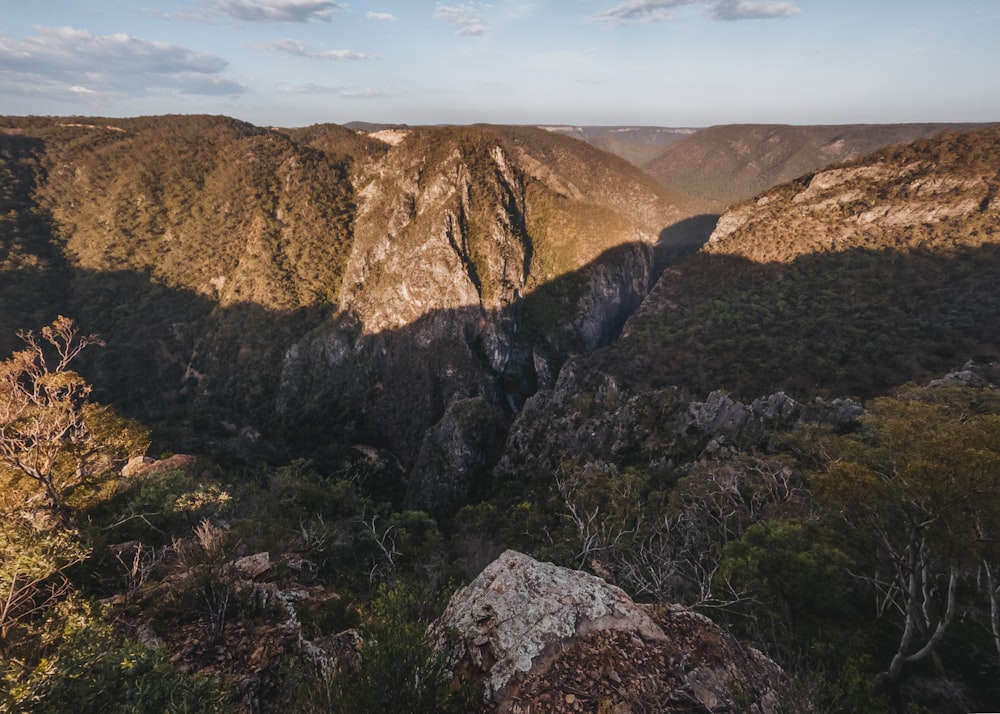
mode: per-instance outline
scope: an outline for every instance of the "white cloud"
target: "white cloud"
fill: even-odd
[[[378,12],[368,11],[365,16],[367,19],[379,21],[391,21],[395,20],[395,16],[391,13],[385,12]]]
[[[0,85],[10,91],[30,91],[53,96],[70,94],[81,97],[115,95],[136,96],[164,90],[201,95],[237,95],[247,90],[244,86],[219,76],[228,64],[224,59],[167,43],[143,40],[126,34],[98,35],[86,30],[64,27],[56,28],[36,27],[36,35],[20,40],[0,36]]]
[[[789,17],[799,12],[799,8],[790,2],[785,2],[769,0],[719,0],[711,6],[710,13],[717,20],[769,19]]]
[[[682,5],[692,4],[699,0],[625,0],[617,5],[599,13],[594,17],[597,21],[613,25],[634,24],[642,24],[663,21],[669,19],[671,10]]]
[[[329,86],[310,83],[286,84],[278,85],[277,90],[284,94],[307,95],[332,95],[348,99],[364,99],[381,97],[383,94],[369,88],[360,88],[352,86]]]
[[[311,59],[330,60],[360,60],[377,59],[372,56],[346,49],[315,52],[309,51],[304,43],[289,39],[270,42],[264,48]]]
[[[486,24],[482,13],[483,9],[489,9],[491,4],[474,1],[455,5],[447,5],[440,2],[436,3],[434,17],[449,23],[455,27],[456,34],[468,36],[479,36],[486,33]]]
[[[709,14],[713,19],[722,20],[769,19],[787,17],[800,12],[795,3],[776,0],[624,0],[613,7],[599,13],[594,17],[596,21],[611,25],[644,24],[664,21],[670,19],[672,10],[683,5],[707,4]]]
[[[334,11],[344,8],[340,3],[327,0],[214,0],[206,5],[206,9],[211,13],[249,22],[273,22],[304,23],[316,20],[317,21],[329,22]]]

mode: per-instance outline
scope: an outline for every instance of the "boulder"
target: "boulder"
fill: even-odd
[[[827,401],[818,396],[805,412],[804,416],[806,420],[829,424],[842,428],[847,427],[856,422],[859,417],[865,413],[864,405],[860,402],[849,398],[839,398]]]
[[[783,392],[778,392],[770,395],[759,397],[753,401],[750,408],[753,415],[767,424],[788,426],[795,423],[799,418],[801,409],[798,402]]]
[[[538,561],[508,549],[470,584],[454,595],[442,616],[429,627],[428,636],[438,650],[446,653],[456,679],[482,678],[485,710],[515,713],[533,711],[635,711],[782,712],[781,701],[787,678],[780,667],[760,653],[744,646],[707,618],[679,607],[650,608],[634,603],[623,590],[589,574]]]
[[[241,557],[233,562],[233,566],[236,572],[242,577],[248,579],[255,579],[268,572],[271,568],[270,557],[268,551],[258,553]]]
[[[734,400],[723,392],[713,391],[704,402],[692,402],[688,404],[687,409],[677,417],[678,431],[683,434],[700,434],[712,436],[726,435],[731,438],[736,436],[752,417],[752,411],[744,403]]]
[[[144,455],[138,455],[130,458],[121,470],[122,477],[129,478],[148,469],[149,465],[153,464],[156,461],[151,457]]]

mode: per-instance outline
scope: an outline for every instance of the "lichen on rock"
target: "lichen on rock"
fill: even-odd
[[[453,596],[443,615],[428,629],[428,638],[448,656],[456,677],[477,676],[484,680],[484,709],[505,712],[554,711],[602,710],[627,712],[639,710],[690,711],[692,702],[705,711],[779,712],[787,678],[780,667],[760,653],[745,647],[707,618],[679,607],[651,608],[634,603],[623,590],[587,573],[537,561],[528,556],[508,549],[471,583]]]

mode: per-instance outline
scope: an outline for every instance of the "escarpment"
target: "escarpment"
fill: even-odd
[[[383,439],[408,469],[420,451],[427,452],[424,437],[454,403],[477,398],[510,415],[541,386],[551,386],[566,357],[608,344],[654,283],[662,250],[661,233],[691,209],[633,168],[586,145],[539,131],[477,127],[413,130],[368,175],[356,178],[357,218],[335,313],[289,349],[283,364],[277,404],[280,412],[289,420],[347,403],[360,431]],[[692,226],[687,245],[695,245],[699,238]]]

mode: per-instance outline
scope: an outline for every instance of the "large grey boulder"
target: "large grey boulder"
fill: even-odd
[[[786,676],[774,662],[741,644],[707,618],[675,606],[654,610],[634,603],[623,590],[589,574],[538,561],[510,549],[488,566],[472,583],[455,594],[441,617],[427,631],[437,649],[446,652],[456,678],[482,677],[485,709],[503,712],[574,711],[582,703],[590,711],[691,711],[692,702],[707,712],[780,712]]]

